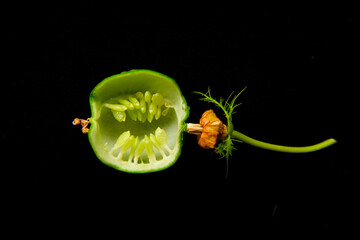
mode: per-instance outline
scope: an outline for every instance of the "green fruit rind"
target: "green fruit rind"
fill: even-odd
[[[91,119],[91,125],[88,135],[90,143],[97,157],[105,164],[118,170],[131,173],[143,173],[160,171],[173,165],[177,160],[180,155],[183,142],[183,127],[189,115],[190,109],[175,80],[163,74],[151,70],[141,69],[123,72],[109,77],[100,82],[93,90],[90,95]],[[129,130],[136,138],[139,137],[139,143],[147,136],[154,134],[158,123],[168,134],[168,141],[171,151],[169,155],[163,156],[163,159],[154,161],[153,156],[151,163],[134,164],[129,161],[122,161],[117,159],[111,152],[112,147],[121,133]],[[104,107],[105,104],[119,104],[119,97],[124,96],[129,100],[129,96],[140,96],[143,92],[146,103],[150,102],[149,98],[151,93],[154,94],[159,93],[164,99],[166,107],[171,106],[170,109],[165,108],[167,114],[161,116],[157,115],[160,119],[154,118],[151,123],[138,121],[136,123],[130,117],[125,119],[128,123],[124,122],[120,123],[114,119],[112,121],[109,116],[113,117],[109,108]],[[151,140],[147,141],[147,151],[152,155],[153,148],[150,149]],[[138,107],[135,100],[130,98],[135,108]],[[139,108],[139,116],[145,117]],[[144,133],[143,136],[137,135],[136,132]],[[157,100],[155,96],[155,101],[162,103],[162,99]],[[125,129],[121,126],[128,126],[129,129]],[[106,111],[110,112],[109,115]],[[129,149],[130,155],[132,154]]]

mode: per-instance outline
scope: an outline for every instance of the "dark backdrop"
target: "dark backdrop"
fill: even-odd
[[[166,11],[143,11],[136,7],[121,7],[110,4],[93,4],[84,0],[74,4],[29,5],[15,11],[14,18],[21,20],[12,30],[10,62],[15,65],[6,95],[15,105],[15,125],[4,129],[2,136],[9,144],[7,148],[18,153],[13,178],[21,182],[18,192],[29,202],[30,215],[42,212],[44,220],[65,216],[70,220],[63,228],[75,228],[77,222],[86,219],[93,223],[107,223],[112,216],[131,225],[151,226],[158,221],[176,232],[191,226],[197,230],[200,223],[211,224],[207,231],[219,229],[217,223],[226,222],[229,230],[235,230],[242,219],[257,219],[273,224],[329,226],[336,226],[351,214],[353,167],[354,155],[350,155],[351,143],[349,136],[353,129],[355,109],[351,106],[355,98],[352,70],[355,65],[352,60],[355,30],[351,8],[328,9],[304,7],[304,9],[290,8],[283,10],[264,8],[233,10],[229,7],[213,12],[170,8]],[[200,101],[193,91],[206,91],[209,85],[213,96],[226,97],[233,91],[237,92],[248,86],[239,100],[243,103],[233,118],[236,129],[257,139],[283,145],[309,145],[331,138],[338,139],[338,144],[322,151],[306,154],[289,154],[272,152],[237,143],[229,167],[229,177],[225,179],[225,160],[219,158],[214,152],[198,148],[195,137],[186,134],[182,153],[176,164],[161,172],[140,175],[121,172],[104,165],[96,158],[87,139],[78,128],[70,125],[74,117],[90,118],[89,93],[104,78],[127,70],[144,68],[157,71],[176,79],[191,109],[188,122],[197,122],[204,111],[215,106]],[[185,219],[178,224],[171,224],[176,219]],[[97,214],[101,214],[99,218],[91,219]]]

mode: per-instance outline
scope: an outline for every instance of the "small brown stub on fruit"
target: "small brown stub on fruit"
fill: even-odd
[[[72,123],[74,125],[81,125],[82,127],[82,133],[87,134],[89,131],[88,125],[90,124],[90,118],[86,119],[87,120],[83,119],[75,118]]]
[[[72,123],[73,125],[77,125],[81,123],[81,120],[79,118],[75,118]]]
[[[89,128],[85,127],[83,128],[82,129],[82,133],[87,134],[89,132]]]

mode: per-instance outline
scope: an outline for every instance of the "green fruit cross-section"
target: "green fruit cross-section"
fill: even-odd
[[[136,173],[142,173],[159,171],[169,167],[175,163],[181,153],[182,141],[182,129],[189,114],[189,108],[176,82],[172,78],[154,71],[141,69],[139,70],[132,70],[108,77],[98,84],[90,94],[90,103],[92,115],[90,119],[91,125],[88,136],[91,145],[96,155],[103,163],[121,171]]]

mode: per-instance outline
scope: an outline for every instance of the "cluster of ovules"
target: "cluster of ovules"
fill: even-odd
[[[103,105],[111,110],[115,119],[120,122],[125,122],[127,114],[133,121],[138,121],[145,122],[146,120],[151,123],[153,119],[158,120],[162,116],[166,116],[170,108],[170,104],[166,102],[161,94],[157,93],[153,94],[148,91],[144,93],[140,92],[126,98],[118,98],[117,100],[119,104],[106,103]]]
[[[154,147],[161,155],[163,159],[173,151],[169,147],[167,141],[167,135],[164,129],[158,127],[155,132],[155,135],[151,133],[148,137],[146,134],[140,142],[138,136],[131,135],[130,131],[123,132],[118,138],[112,149],[111,148],[110,153],[114,156],[116,151],[120,148],[120,150],[115,157],[116,159],[126,161],[137,164],[138,163],[153,163],[157,161],[155,152]],[[140,158],[141,154],[145,151],[148,158],[148,162]],[[123,159],[126,152],[130,152],[127,158]],[[167,153],[166,155],[165,150]]]

